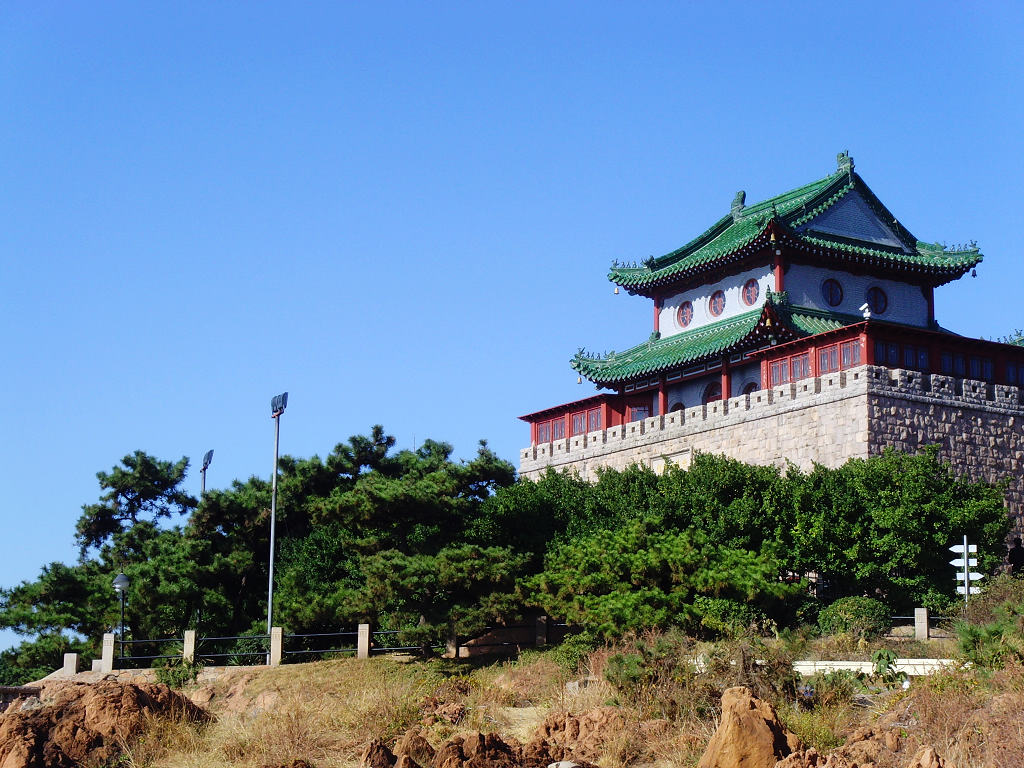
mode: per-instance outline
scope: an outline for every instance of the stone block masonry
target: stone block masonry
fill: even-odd
[[[915,371],[867,365],[627,424],[529,447],[520,452],[520,475],[535,480],[547,467],[578,472],[583,479],[595,480],[598,466],[621,470],[636,462],[661,472],[669,461],[686,468],[694,452],[723,454],[747,463],[783,466],[789,461],[807,471],[816,463],[835,468],[853,457],[867,458],[890,446],[902,451],[917,452],[925,445],[939,444],[941,457],[969,479],[993,481],[1008,478],[1007,503],[1019,532],[1024,514],[1024,405],[1020,388]]]

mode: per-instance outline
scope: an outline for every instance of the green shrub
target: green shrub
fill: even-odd
[[[996,621],[974,626],[966,622],[957,622],[956,629],[960,652],[969,661],[980,667],[998,668],[1013,660],[1020,661],[1024,660],[1024,603],[1007,603],[991,609]]]
[[[888,607],[879,600],[866,597],[848,597],[837,600],[821,610],[818,618],[819,628],[824,635],[846,634],[866,640],[873,639],[887,632],[891,626],[891,617]]]
[[[171,688],[181,688],[186,685],[194,682],[204,666],[201,662],[187,660],[183,658],[165,659],[162,665],[155,667],[155,673],[156,681],[166,685]]]
[[[553,658],[560,667],[570,674],[574,674],[578,672],[582,663],[597,646],[598,642],[594,636],[586,631],[567,636],[557,648],[552,653]]]
[[[762,635],[776,630],[775,623],[762,611],[746,603],[730,599],[699,596],[694,599],[694,607],[700,617],[700,625],[712,635],[718,637],[732,638],[747,634]]]

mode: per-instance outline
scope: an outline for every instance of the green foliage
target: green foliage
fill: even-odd
[[[1006,602],[991,609],[995,620],[982,624],[971,624],[964,621],[957,622],[956,627],[959,649],[965,659],[980,667],[993,669],[1002,667],[1011,661],[1024,661],[1024,602]]]
[[[187,472],[188,459],[184,457],[175,463],[157,460],[140,450],[122,458],[122,467],[115,466],[110,473],[98,472],[97,476],[101,489],[106,491],[97,504],[83,505],[83,513],[76,526],[76,537],[83,557],[90,548],[117,543],[118,536],[139,522],[141,516],[148,516],[149,521],[154,523],[161,518],[185,514],[196,507],[196,499],[179,488]]]
[[[526,558],[506,548],[462,545],[443,548],[437,555],[411,554],[390,550],[369,557],[364,561],[369,603],[375,610],[386,614],[402,632],[403,642],[418,645],[425,651],[431,646],[442,644],[451,634],[464,637],[482,632],[489,623],[515,615],[518,602],[514,594],[514,583]]]
[[[714,637],[723,637],[732,638],[749,634],[761,635],[772,632],[777,629],[774,621],[767,616],[765,612],[744,601],[717,597],[697,596],[694,600],[694,608],[700,617],[699,622],[702,632]]]
[[[580,671],[581,666],[598,645],[599,641],[590,633],[583,631],[565,637],[552,653],[555,662],[565,671],[570,674],[575,674]]]
[[[183,658],[164,660],[164,663],[155,667],[155,674],[156,682],[164,684],[172,688],[179,689],[195,682],[199,674],[205,666],[200,662],[187,660]]]
[[[792,592],[777,580],[777,563],[768,556],[717,546],[699,531],[666,531],[659,520],[641,517],[613,530],[601,530],[555,547],[547,557],[544,571],[522,582],[529,601],[552,615],[560,616],[603,637],[611,639],[629,631],[672,626],[696,628],[700,615],[693,600],[700,595],[751,601],[772,601]]]
[[[867,640],[875,638],[885,633],[891,626],[891,617],[888,607],[879,600],[866,597],[847,597],[835,601],[820,611],[818,620],[821,633],[828,635],[846,634]]]

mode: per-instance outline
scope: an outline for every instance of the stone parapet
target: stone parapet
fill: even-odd
[[[536,479],[547,467],[578,472],[584,479],[593,479],[597,467],[620,469],[638,463],[660,471],[668,462],[687,467],[694,452],[723,454],[748,463],[782,465],[789,461],[806,470],[816,463],[835,468],[851,458],[880,454],[887,446],[913,453],[930,444],[939,444],[941,457],[969,479],[1009,480],[1007,502],[1018,520],[1024,508],[1024,401],[1019,387],[916,371],[867,365],[720,401],[523,449],[520,454],[520,475]]]

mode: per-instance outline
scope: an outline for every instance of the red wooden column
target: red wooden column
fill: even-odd
[[[654,304],[653,327],[654,332],[660,333],[660,314],[663,304],[663,298],[659,295],[654,296]]]
[[[770,243],[772,250],[775,291],[780,292],[784,291],[784,273],[782,259],[782,252],[776,240],[774,231],[771,236]]]
[[[664,375],[659,378],[658,401],[658,415],[662,416],[666,415],[668,408],[668,402],[666,381]]]
[[[723,359],[721,379],[722,400],[728,400],[731,396],[731,375],[728,361],[727,359]]]

